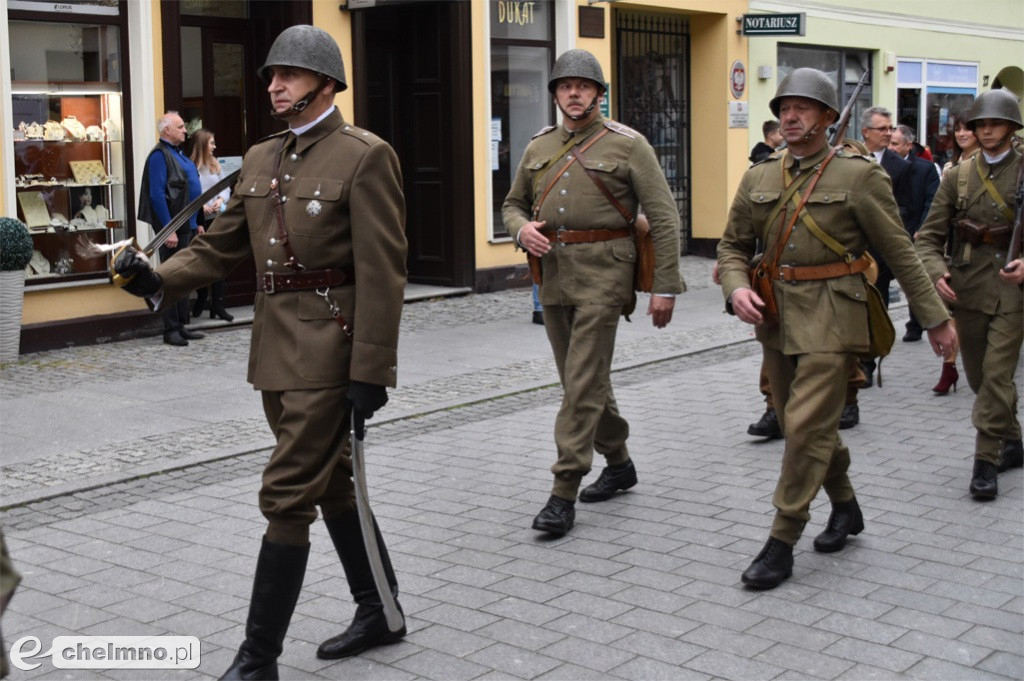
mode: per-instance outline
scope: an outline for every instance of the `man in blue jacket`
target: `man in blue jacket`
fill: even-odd
[[[159,231],[190,202],[203,192],[196,166],[181,148],[187,136],[185,121],[175,112],[167,112],[158,121],[157,127],[160,139],[148,156],[143,176],[138,217]],[[202,338],[203,334],[186,329],[184,325],[188,317],[188,297],[167,306],[163,313],[164,343],[176,346],[188,346],[188,341]],[[196,215],[191,215],[187,224],[169,237],[158,251],[162,262],[186,247],[197,228]]]

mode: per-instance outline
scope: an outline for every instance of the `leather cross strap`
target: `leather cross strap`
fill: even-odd
[[[539,232],[552,243],[567,244],[590,243],[630,237],[632,231],[626,227],[619,229],[610,229],[574,230],[562,229],[556,230],[544,229]]]
[[[257,275],[257,289],[269,295],[281,292],[318,289],[354,285],[354,272],[350,269],[328,269],[326,270],[316,270],[291,273],[279,273],[269,272]]]
[[[620,214],[625,219],[627,226],[632,227],[636,217],[627,209],[623,205],[611,192],[597,174],[597,173],[586,165],[586,160],[583,154],[584,149],[578,146],[573,149],[580,162],[580,164],[588,176],[611,204]]]
[[[785,282],[821,280],[856,274],[866,271],[870,265],[870,260],[862,255],[851,262],[837,262],[823,265],[809,266],[793,266],[781,265],[772,272],[773,277]]]
[[[558,180],[567,169],[577,160],[578,154],[568,160],[553,176],[542,195],[535,205],[533,211],[533,218],[536,222],[538,218],[542,204]],[[608,128],[605,128],[586,143],[583,149],[587,149],[609,132]]]
[[[352,337],[354,330],[340,312],[340,308],[330,295],[331,279],[337,277],[332,272],[340,273],[343,282],[346,276],[346,270],[320,270],[307,272],[292,250],[284,220],[283,208],[284,198],[280,195],[278,177],[281,159],[288,142],[298,138],[290,132],[281,138],[275,157],[271,183],[271,199],[275,204],[278,227],[277,239],[284,249],[288,258],[284,265],[291,269],[292,273],[277,273],[269,272],[257,276],[258,289],[266,294],[293,290],[314,290],[323,298],[330,309],[332,316],[347,337]],[[354,272],[348,279],[348,285],[354,285]]]

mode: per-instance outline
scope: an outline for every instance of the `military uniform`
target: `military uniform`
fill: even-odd
[[[325,517],[353,509],[349,458],[341,453],[347,422],[346,389],[351,380],[393,387],[396,383],[397,345],[406,276],[403,196],[399,165],[393,149],[374,135],[345,122],[337,109],[298,138],[288,131],[267,139],[248,150],[232,197],[209,231],[194,241],[191,247],[158,267],[166,300],[176,300],[199,286],[224,277],[245,259],[255,258],[258,280],[270,273],[287,276],[286,253],[280,240],[272,187],[280,187],[284,219],[291,248],[306,270],[342,269],[354,273],[354,281],[330,289],[329,295],[353,330],[351,339],[334,319],[330,305],[315,289],[257,293],[247,380],[263,393],[265,411],[278,442],[265,472],[259,505],[271,524],[267,537],[296,540],[316,517],[315,503],[322,505]],[[275,177],[273,170],[276,156],[281,164]]]
[[[979,172],[988,177],[1009,208],[1014,205],[1015,180],[1021,159],[1019,148],[1012,148],[1007,156],[994,165],[989,164],[981,152],[945,172],[926,219],[918,233],[916,248],[932,280],[937,281],[949,272],[950,284],[958,299],[950,305],[954,311],[968,381],[976,396],[972,412],[972,422],[977,431],[975,458],[999,466],[1001,441],[1021,440],[1021,428],[1017,412],[1018,390],[1014,378],[1024,337],[1024,296],[1020,287],[1001,279],[998,273],[1006,261],[1006,243],[987,240],[972,246],[951,226],[954,219],[963,216],[993,228],[1007,228],[1009,221],[983,186]],[[958,181],[961,172],[966,173],[966,205],[960,207]],[[944,255],[950,234],[952,258],[948,265]]]
[[[618,412],[611,385],[610,372],[616,330],[622,308],[633,300],[633,279],[636,250],[633,239],[628,236],[589,243],[552,244],[553,248],[541,258],[543,277],[539,293],[544,312],[544,320],[565,394],[554,427],[558,459],[552,470],[556,478],[553,495],[574,500],[581,477],[589,472],[595,448],[612,465],[628,462],[628,423]],[[609,190],[634,216],[641,206],[650,223],[656,255],[653,293],[678,294],[684,289],[678,266],[679,242],[679,214],[654,151],[640,133],[599,115],[575,134],[562,127],[549,127],[537,134],[525,151],[502,211],[505,226],[514,235],[533,218],[534,207],[546,187],[555,180],[535,220],[546,221],[545,229],[553,232],[581,230],[622,230],[627,222],[577,162],[562,170],[574,153],[571,149],[557,158],[552,157],[573,138],[584,146],[593,136],[608,132],[585,152],[587,168],[597,173]]]
[[[786,438],[782,470],[773,501],[777,511],[770,536],[791,546],[796,543],[809,516],[809,506],[823,485],[834,506],[852,500],[855,494],[847,474],[850,455],[837,432],[847,388],[850,354],[865,354],[869,346],[866,281],[861,273],[792,283],[774,282],[779,314],[778,324],[757,326],[756,334],[764,349],[764,358],[780,423]],[[869,158],[853,154],[844,148],[830,161],[804,208],[818,226],[851,254],[858,257],[870,245],[877,249],[893,269],[921,322],[929,328],[949,318],[919,262],[901,221],[886,172]],[[788,151],[751,167],[743,177],[732,204],[725,232],[718,248],[719,272],[726,300],[739,288],[750,288],[749,270],[764,223],[785,189],[784,168],[794,177],[815,171],[831,150],[826,143],[818,152],[797,161]],[[799,267],[841,262],[840,258],[798,219],[778,264]],[[781,220],[775,219],[769,231],[766,252],[771,252],[779,236]],[[801,189],[790,203],[788,213],[807,189]]]

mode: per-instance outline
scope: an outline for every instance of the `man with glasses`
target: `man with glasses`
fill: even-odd
[[[894,131],[891,112],[883,107],[870,107],[861,114],[861,130],[865,145],[890,177],[894,196],[899,209],[900,220],[906,229],[910,221],[913,201],[911,179],[912,165],[888,148]],[[894,274],[876,251],[869,249],[877,262],[879,271],[875,284],[888,308],[890,300],[889,289]],[[872,359],[862,362],[861,366],[866,376],[864,387],[870,387],[873,383],[872,375],[877,363]]]

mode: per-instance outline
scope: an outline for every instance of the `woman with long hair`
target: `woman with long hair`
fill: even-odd
[[[961,162],[971,157],[978,152],[980,145],[974,133],[966,124],[966,110],[951,113],[949,126],[952,130],[952,153],[951,160],[946,163],[943,169],[943,175],[948,172],[958,172],[954,169]],[[955,350],[951,357],[943,362],[939,381],[931,390],[938,395],[947,395],[951,387],[955,393],[959,375],[956,365],[957,350]]]
[[[216,146],[214,133],[206,128],[201,128],[194,133],[191,158],[197,167],[202,187],[204,192],[223,178],[222,168],[214,153]],[[228,313],[224,305],[224,281],[220,280],[210,285],[210,319],[219,318],[229,323],[235,318]],[[199,234],[204,233],[205,227],[210,226],[215,218],[225,207],[230,194],[229,189],[225,189],[204,205],[201,223],[198,229]],[[192,309],[192,316],[199,317],[205,308],[208,288],[197,289],[197,297]]]

